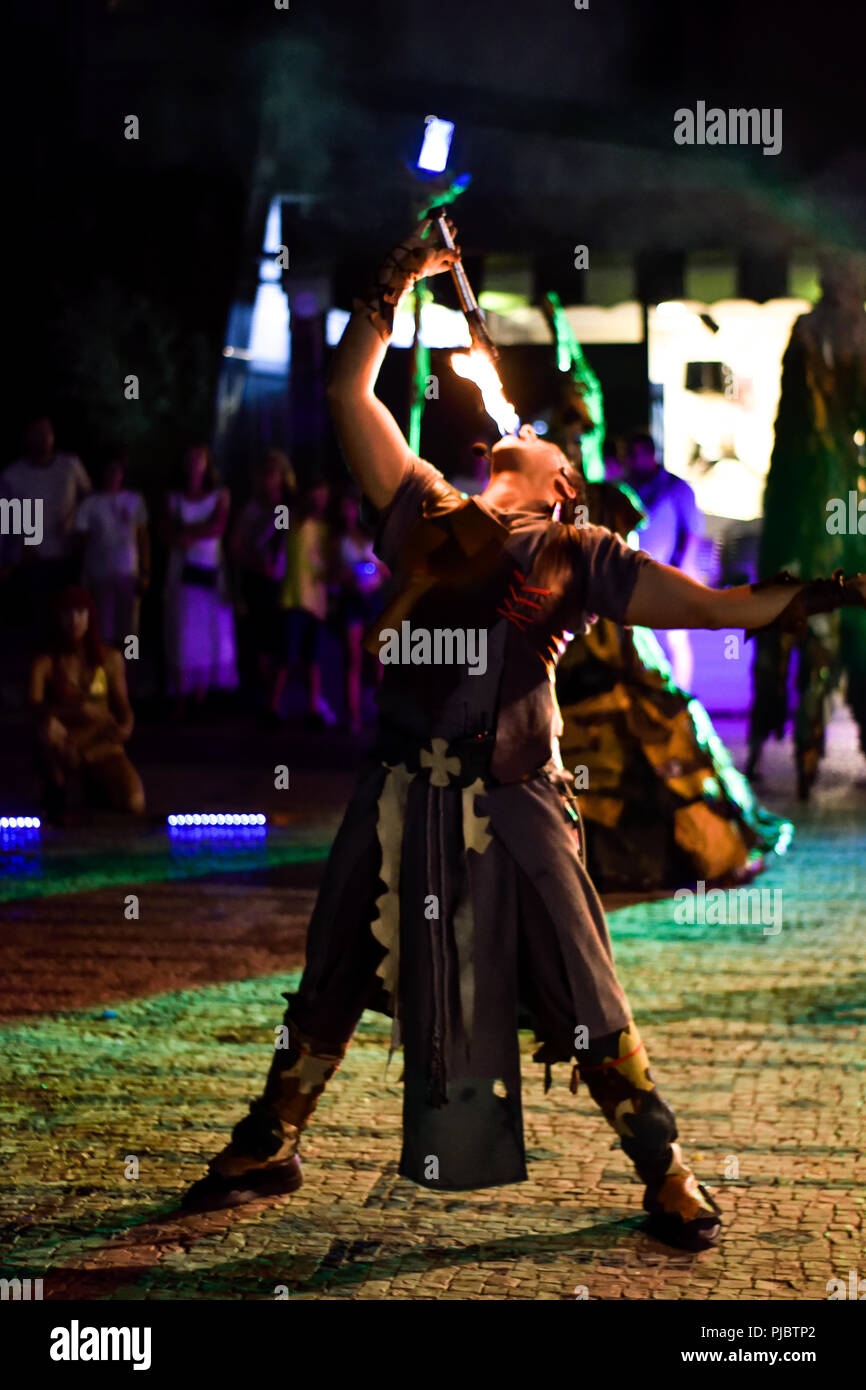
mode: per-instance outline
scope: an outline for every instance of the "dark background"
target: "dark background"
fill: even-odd
[[[716,7],[673,0],[592,0],[588,11],[575,11],[571,0],[473,0],[435,5],[408,0],[292,0],[288,11],[265,1],[76,0],[58,4],[13,0],[4,8],[7,157],[3,296],[7,350],[3,461],[17,454],[21,424],[36,409],[55,412],[59,445],[83,456],[122,434],[153,483],[164,478],[186,439],[212,432],[214,392],[229,305],[255,282],[258,237],[270,195],[289,194],[292,267],[332,277],[337,297],[406,225],[417,187],[408,172],[425,113],[446,115],[457,123],[454,167],[472,170],[473,184],[459,205],[461,241],[470,263],[496,251],[533,255],[539,279],[574,303],[582,297],[571,249],[577,243],[634,254],[643,267],[647,299],[690,248],[732,246],[759,291],[792,248],[866,245],[866,170],[862,70],[866,31],[863,8],[832,0],[819,6],[773,0],[735,0]],[[776,159],[752,149],[682,149],[673,143],[673,111],[703,98],[709,105],[783,107],[784,145]],[[149,381],[142,402],[126,403],[116,385],[131,370]],[[140,140],[122,137],[127,114],[140,119]],[[628,394],[628,383],[613,379],[604,389]]]

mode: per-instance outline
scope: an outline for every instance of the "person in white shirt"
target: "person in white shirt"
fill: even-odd
[[[222,540],[227,524],[230,502],[229,490],[217,485],[211,452],[205,444],[188,447],[183,462],[183,490],[172,491],[167,497],[164,520],[164,535],[169,547],[164,609],[167,691],[175,700],[175,715],[183,715],[186,697],[192,694],[199,706],[210,689],[235,690],[238,684],[233,610],[228,597],[223,558]]]
[[[90,479],[77,455],[56,453],[54,429],[50,418],[42,416],[32,419],[25,430],[25,455],[8,465],[0,475],[0,498],[20,502],[22,512],[35,522],[31,536],[5,525],[0,536],[0,575],[11,580],[10,607],[27,625],[29,639],[39,646],[47,639],[56,595],[75,578],[77,559],[72,538],[77,505],[92,489]],[[8,508],[3,513],[4,524],[13,516]]]
[[[85,498],[79,507],[75,522],[75,530],[83,538],[82,583],[94,597],[101,633],[107,643],[123,650],[126,637],[138,634],[140,599],[150,583],[150,551],[147,508],[142,495],[124,487],[126,464],[123,454],[113,453],[103,468],[100,490]]]

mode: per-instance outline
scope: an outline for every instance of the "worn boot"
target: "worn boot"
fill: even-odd
[[[649,1060],[634,1022],[608,1037],[592,1041],[585,1060],[579,1064],[579,1074],[609,1123],[621,1137],[622,1146],[646,1187],[643,1204],[648,1216],[645,1229],[661,1241],[681,1249],[697,1251],[710,1247],[717,1240],[721,1226],[720,1209],[686,1164],[677,1140],[677,1128],[673,1110],[660,1096],[649,1072]]]
[[[188,1211],[216,1210],[295,1191],[302,1183],[300,1159],[297,1152],[300,1137],[326,1085],[338,1067],[346,1051],[347,1043],[329,1044],[300,1033],[289,1020],[289,1048],[276,1050],[263,1097],[250,1104],[250,1113],[233,1128],[231,1143],[211,1161],[207,1174],[184,1194],[180,1205]]]

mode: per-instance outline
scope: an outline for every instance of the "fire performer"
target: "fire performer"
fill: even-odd
[[[487,639],[485,666],[388,664],[380,688],[378,733],[332,849],[309,931],[306,969],[285,1016],[285,1047],[277,1047],[263,1094],[234,1128],[231,1141],[183,1198],[186,1209],[209,1210],[294,1191],[301,1183],[298,1141],[365,1008],[389,1014],[404,1052],[403,1176],[433,1190],[471,1189],[525,1180],[517,1019],[522,1004],[534,1020],[547,1085],[554,1062],[573,1062],[572,1091],[582,1079],[644,1182],[649,1231],[672,1245],[694,1250],[713,1244],[721,1228],[718,1208],[683,1160],[673,1113],[654,1085],[647,1054],[615,972],[604,912],[582,862],[579,816],[558,756],[554,669],[567,630],[579,630],[589,613],[660,628],[790,625],[819,608],[866,601],[866,577],[812,585],[778,584],[716,592],[630,548],[606,529],[554,521],[556,508],[573,506],[580,480],[564,455],[526,426],[493,446],[491,482],[480,498],[465,499],[415,454],[373,389],[391,336],[395,306],[418,279],[451,268],[458,253],[415,233],[387,256],[377,284],[358,301],[335,359],[328,395],[347,464],[378,516],[377,553],[402,584],[379,622],[379,629],[415,632],[419,659],[432,629],[465,636],[474,627]]]

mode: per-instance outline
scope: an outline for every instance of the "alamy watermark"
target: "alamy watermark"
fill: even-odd
[[[148,1370],[151,1365],[152,1328],[148,1327],[109,1327],[81,1326],[77,1319],[73,1319],[68,1327],[58,1326],[52,1329],[49,1356],[54,1361],[116,1361],[133,1362],[133,1371]]]
[[[827,533],[835,535],[845,534],[866,536],[866,496],[859,497],[856,491],[850,490],[847,495],[847,500],[843,498],[830,498],[826,504],[827,517],[826,524]]]
[[[866,1277],[860,1279],[858,1270],[849,1270],[847,1284],[842,1278],[834,1277],[827,1281],[826,1287],[829,1301],[840,1300],[849,1300],[866,1301]]]
[[[697,101],[695,110],[680,107],[674,114],[674,142],[680,145],[760,145],[765,156],[777,156],[782,150],[782,108],[707,108],[705,101]]]
[[[40,545],[43,538],[43,498],[0,498],[0,535],[9,535],[24,536],[24,545]]]
[[[678,889],[674,895],[674,920],[676,924],[722,925],[735,924],[762,925],[764,935],[777,935],[782,929],[782,889],[761,888],[711,889],[708,893],[705,880],[697,882],[696,889]]]
[[[43,1297],[43,1278],[36,1279],[15,1277],[11,1278],[2,1277],[0,1281],[0,1301],[41,1301]]]
[[[409,620],[403,620],[399,631],[394,628],[382,628],[379,634],[380,645],[379,658],[384,665],[396,664],[415,665],[459,665],[468,667],[468,675],[483,675],[487,669],[487,629],[412,628]]]

